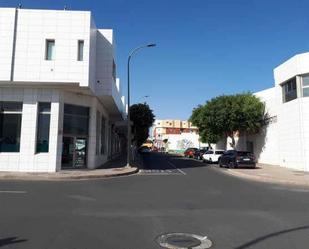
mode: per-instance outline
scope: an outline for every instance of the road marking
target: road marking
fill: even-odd
[[[181,173],[181,174],[186,175],[186,173],[180,169],[175,166],[172,162],[168,161],[167,160],[168,163]]]
[[[0,190],[0,195],[1,193],[8,194],[25,194],[28,192],[26,191],[20,191],[6,190]]]
[[[175,175],[180,173],[178,172],[173,172],[172,170],[168,170],[152,169],[141,169],[139,172],[140,175]]]

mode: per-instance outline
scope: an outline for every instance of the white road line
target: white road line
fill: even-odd
[[[175,166],[172,162],[168,161],[167,160],[168,163],[181,173],[181,174],[186,175],[186,173],[180,169]]]
[[[26,191],[20,191],[6,190],[0,190],[0,195],[1,193],[8,194],[25,194],[28,192]]]

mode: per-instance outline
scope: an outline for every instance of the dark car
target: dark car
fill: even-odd
[[[201,160],[203,159],[203,155],[208,151],[205,149],[198,149],[194,152],[194,156],[192,156],[196,159]]]
[[[196,148],[189,148],[185,150],[184,155],[186,157],[193,158],[194,156],[195,151],[199,149]]]
[[[222,167],[236,168],[239,167],[246,167],[255,168],[256,166],[256,162],[254,154],[248,151],[244,151],[228,150],[229,151],[225,151],[223,155],[220,157],[219,162],[219,166]]]

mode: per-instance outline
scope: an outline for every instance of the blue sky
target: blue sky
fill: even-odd
[[[126,84],[126,59],[130,50],[139,45],[150,42],[156,42],[158,47],[146,49],[135,56],[132,62],[132,102],[144,101],[143,96],[150,95],[147,101],[153,109],[157,118],[176,118],[185,119],[190,116],[192,108],[217,95],[246,91],[258,91],[273,86],[273,68],[297,53],[309,51],[309,1],[301,0],[205,0],[157,0],[153,1],[143,0],[93,0],[89,1],[73,0],[62,1],[58,0],[0,0],[0,6],[16,7],[20,1],[24,8],[41,8],[62,9],[65,4],[72,10],[92,10],[97,26],[101,28],[113,28],[115,32],[117,45],[117,68],[122,84]]]

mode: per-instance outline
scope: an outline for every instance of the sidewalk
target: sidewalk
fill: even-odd
[[[247,179],[252,180],[271,183],[284,184],[296,185],[303,186],[309,186],[309,172],[299,171],[278,166],[269,165],[263,164],[257,164],[257,169],[247,169],[243,168],[237,169],[230,169],[222,168],[222,169],[217,166],[217,169],[227,174]]]
[[[107,163],[96,169],[72,169],[62,170],[58,172],[46,173],[19,172],[0,172],[0,180],[9,180],[42,181],[53,181],[76,180],[81,180],[98,179],[110,177],[123,176],[134,174],[138,172],[138,168],[134,166],[129,168],[124,166],[126,165],[125,161],[124,156],[121,156]]]

